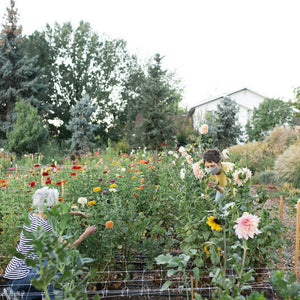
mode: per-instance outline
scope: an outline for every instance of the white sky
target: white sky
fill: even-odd
[[[43,0],[15,0],[20,17],[19,22],[23,27],[23,33],[27,35],[36,30],[43,30],[47,22],[53,27],[55,21],[62,23],[71,21],[76,28],[81,20],[91,23],[93,30],[101,36],[103,32],[113,38],[122,38],[127,41],[129,52],[138,54],[139,58],[150,58],[157,52],[164,56],[163,67],[176,73],[182,81],[185,90],[183,105],[190,107],[198,104],[207,98],[246,87],[268,97],[274,97],[286,100],[293,99],[293,89],[300,85],[300,0],[150,0]],[[10,0],[0,0],[0,11],[1,25],[4,20],[5,8],[9,6]]]

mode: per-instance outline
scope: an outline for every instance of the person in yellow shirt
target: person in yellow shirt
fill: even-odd
[[[216,190],[217,190],[215,200],[219,200],[219,199],[223,198],[224,188],[227,184],[227,178],[224,172],[226,173],[231,170],[233,169],[234,165],[233,163],[227,162],[221,162],[221,154],[219,150],[217,149],[208,149],[203,155],[203,161],[205,165],[206,170],[211,174],[210,176],[211,180],[208,184],[209,188],[215,186]]]

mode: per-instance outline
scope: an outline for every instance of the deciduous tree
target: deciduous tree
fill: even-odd
[[[252,118],[248,122],[246,126],[246,132],[248,136],[249,141],[256,141],[263,140],[275,126],[279,126],[293,123],[293,112],[291,104],[284,101],[280,99],[269,98],[265,98],[263,102],[257,107],[259,108],[254,108],[253,114]]]

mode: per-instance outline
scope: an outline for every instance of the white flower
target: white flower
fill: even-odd
[[[171,155],[173,154],[173,151],[169,150],[171,151],[168,151],[168,154]]]
[[[207,134],[208,132],[208,125],[207,124],[203,124],[202,126],[201,124],[200,130],[200,134]]]
[[[111,192],[115,192],[118,191],[114,188],[110,188],[109,191]]]
[[[125,170],[124,166],[121,170],[122,172],[126,172],[126,168]]]
[[[200,179],[202,179],[204,176],[205,175],[203,171],[200,167],[200,165],[198,161],[196,164],[195,162],[192,166],[193,172],[195,176],[196,177]]]
[[[186,155],[186,157],[187,163],[191,165],[193,162],[193,160],[191,156],[190,155]]]
[[[181,153],[183,157],[187,156],[187,150],[185,148],[181,146],[179,149],[180,154]]]
[[[79,197],[77,201],[78,203],[82,205],[82,206],[87,205],[87,201],[88,202],[86,197]]]
[[[228,159],[229,157],[229,150],[228,149],[224,149],[222,152],[222,155],[224,159]]]
[[[176,153],[174,153],[173,156],[178,159],[179,157],[180,156]]]
[[[182,168],[180,171],[180,178],[183,180],[185,177],[185,169]]]
[[[235,171],[234,170],[233,176],[235,184],[236,184],[240,187],[241,186],[243,186],[243,184],[248,182],[248,181],[251,177],[252,174],[250,170],[246,168],[241,168],[243,169],[239,169]]]

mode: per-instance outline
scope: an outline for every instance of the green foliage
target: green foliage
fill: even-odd
[[[274,127],[293,123],[293,112],[291,104],[278,99],[269,98],[265,98],[263,102],[259,104],[258,108],[254,108],[253,115],[249,122],[247,123],[246,128],[246,132],[248,136],[248,141],[259,141],[264,139]]]
[[[292,299],[300,299],[300,283],[297,282],[297,280],[296,276],[294,272],[290,272],[289,274],[285,275],[284,270],[277,270],[271,272],[271,281],[274,286],[276,291],[280,297],[287,300]]]
[[[71,117],[69,122],[65,127],[73,133],[71,139],[67,140],[67,143],[70,144],[69,153],[75,153],[75,155],[86,152],[90,149],[92,145],[92,141],[94,137],[93,133],[97,129],[98,125],[92,124],[92,119],[94,111],[96,110],[96,106],[91,104],[91,98],[86,94],[70,109]]]
[[[45,105],[42,105],[36,96],[46,87],[41,81],[41,69],[36,66],[37,59],[34,57],[30,58],[26,55],[25,50],[26,39],[22,35],[22,27],[18,25],[18,15],[15,6],[15,1],[11,0],[9,9],[7,7],[7,18],[0,35],[0,112],[0,138],[4,139],[7,138],[7,132],[11,130],[16,119],[15,104],[20,97],[38,109],[38,113],[40,114],[49,108]]]
[[[7,137],[8,137],[8,141],[6,145],[7,150],[15,152],[19,154],[29,153],[33,153],[38,152],[41,147],[47,142],[47,138],[48,134],[47,130],[37,113],[37,109],[28,104],[24,100],[20,99],[16,104],[15,108],[17,117],[12,130],[8,132]]]
[[[277,250],[285,245],[283,235],[285,228],[278,218],[274,217],[270,209],[264,209],[268,195],[264,189],[257,191],[257,198],[249,195],[250,180],[240,175],[241,187],[237,183],[236,171],[241,172],[237,166],[226,174],[230,181],[225,188],[223,199],[215,200],[216,189],[207,185],[211,178],[206,172],[198,152],[194,151],[193,146],[183,151],[167,151],[156,153],[145,149],[121,156],[116,149],[109,148],[105,151],[90,152],[79,157],[81,165],[72,163],[70,158],[62,159],[63,165],[55,167],[49,165],[47,177],[41,178],[41,165],[22,171],[29,175],[24,178],[21,171],[7,171],[9,163],[4,155],[0,162],[5,168],[5,173],[10,172],[10,177],[0,170],[3,177],[8,178],[6,184],[0,191],[2,200],[10,195],[9,201],[0,201],[0,210],[3,214],[0,227],[4,229],[0,236],[6,239],[0,246],[0,251],[5,256],[10,256],[8,241],[16,241],[18,236],[11,223],[14,216],[18,214],[23,217],[27,212],[30,205],[30,195],[47,180],[50,187],[58,188],[65,205],[59,205],[59,214],[53,215],[53,224],[59,224],[66,229],[65,238],[70,244],[82,229],[88,225],[97,225],[97,232],[77,247],[82,256],[94,259],[91,269],[98,271],[90,279],[94,281],[103,281],[103,270],[129,270],[134,267],[132,263],[136,257],[145,257],[145,268],[153,269],[156,263],[155,258],[164,253],[177,249],[181,252],[175,256],[169,255],[170,260],[174,258],[174,265],[168,265],[170,277],[165,279],[173,282],[172,273],[181,276],[186,269],[186,287],[191,287],[189,279],[191,275],[197,278],[210,269],[214,281],[228,299],[239,293],[253,275],[249,270],[265,264],[270,265],[278,261]],[[244,211],[260,216],[259,229],[262,232],[253,238],[249,238],[246,245],[236,236],[234,228],[236,220]],[[84,211],[88,218],[84,219],[64,217],[65,212],[60,210],[64,206],[75,211]],[[218,219],[222,230],[212,230],[207,222],[210,215]],[[226,274],[228,269],[234,269],[238,285],[234,286]],[[113,221],[114,225],[111,229],[105,226],[107,221]],[[87,204],[77,202],[80,197],[86,197]],[[72,254],[66,263],[75,263]],[[32,156],[32,165],[36,163],[37,155]],[[124,276],[124,272],[116,273],[118,278]],[[62,254],[70,248],[61,248]],[[44,279],[49,282],[52,269],[48,273],[50,277]],[[44,236],[39,239],[44,241]]]
[[[161,65],[162,57],[157,53],[154,58],[154,63],[150,64],[148,68],[148,74],[145,83],[142,87],[141,94],[142,98],[141,109],[141,123],[137,125],[135,133],[135,145],[144,146],[148,147],[153,150],[157,151],[161,149],[161,145],[165,142],[169,144],[174,144],[174,122],[171,115],[174,113],[174,102],[177,103],[176,93],[172,87],[166,79],[167,71],[163,70]]]
[[[300,188],[300,155],[299,157],[300,149],[300,141],[299,141],[292,145],[279,156],[276,161],[274,169],[278,174],[282,182],[288,182],[294,184],[295,188]]]

